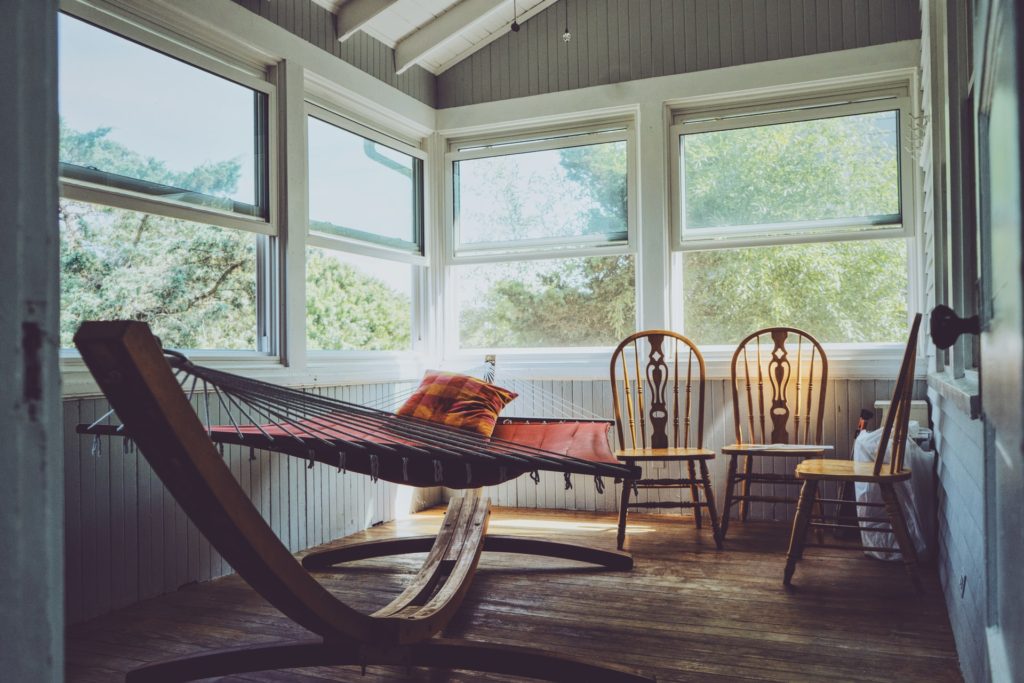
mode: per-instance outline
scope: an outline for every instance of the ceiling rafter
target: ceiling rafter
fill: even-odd
[[[370,23],[373,19],[397,2],[397,0],[348,0],[337,9],[336,20],[338,41],[343,42]]]
[[[504,2],[496,3],[492,0],[463,0],[445,12],[399,41],[395,47],[395,61],[397,73],[401,73],[415,64],[426,55],[450,40],[456,39],[463,32],[495,13],[507,10]]]

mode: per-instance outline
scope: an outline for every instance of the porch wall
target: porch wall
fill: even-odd
[[[929,397],[932,402],[939,459],[938,475],[939,479],[937,502],[938,508],[939,572],[964,678],[967,683],[981,682],[989,679],[985,642],[986,588],[985,530],[984,521],[984,436],[982,420],[973,420],[958,407],[933,390],[929,390]]]
[[[144,599],[172,591],[190,582],[206,581],[232,572],[229,566],[206,541],[162,485],[136,449],[125,451],[122,439],[101,438],[99,452],[94,454],[94,438],[75,434],[75,425],[94,421],[109,408],[103,398],[83,398],[64,401],[65,452],[67,622],[76,623]],[[401,495],[400,487],[317,464],[311,469],[295,458],[257,450],[252,462],[248,449],[231,445],[223,451],[233,473],[285,545],[294,553],[393,519],[410,494]],[[618,489],[609,481],[603,495],[597,494],[591,477],[575,476],[573,488],[567,491],[561,474],[544,474],[538,486],[526,476],[487,490],[495,505],[615,512],[618,499]],[[860,409],[891,395],[893,382],[881,380],[834,380],[829,383],[825,431],[826,442],[835,443],[838,457],[849,457],[852,434]],[[606,380],[536,382],[537,388],[598,415],[611,416],[610,388]],[[727,380],[709,381],[705,444],[716,449],[732,440],[732,409]],[[401,383],[319,388],[318,392],[356,402],[367,402],[399,391]],[[551,414],[551,402],[527,391],[511,413],[540,416]],[[754,519],[786,519],[790,513],[785,505],[754,505]],[[724,494],[725,459],[717,459],[711,467],[720,505]],[[211,403],[211,421],[228,422]],[[424,505],[439,501],[441,496],[429,494],[417,502]]]

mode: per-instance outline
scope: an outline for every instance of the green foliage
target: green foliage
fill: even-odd
[[[307,325],[307,345],[312,350],[405,350],[411,348],[411,303],[409,297],[392,289],[382,281],[359,273],[355,268],[332,257],[323,249],[307,249],[306,321]]]
[[[170,348],[256,349],[257,311],[256,248],[266,237],[154,215],[64,200],[60,201],[61,243],[61,346],[70,348],[72,336],[83,319],[128,319],[146,321]],[[386,284],[327,258],[311,258],[307,274],[310,305],[309,337],[321,348],[409,348],[409,298],[390,289]],[[229,196],[237,184],[240,170],[234,161],[206,164],[186,173],[172,172],[160,161],[139,155],[108,138],[108,129],[79,132],[61,126],[61,160],[213,195]]]
[[[826,342],[898,342],[907,331],[907,245],[901,238],[689,252],[683,258],[684,332],[700,344],[733,344],[758,327],[781,325],[799,326]],[[897,213],[899,209],[895,133],[888,113],[689,136],[684,155],[688,222],[692,228]],[[463,346],[546,346],[614,343],[635,329],[634,272],[622,257],[551,261],[539,277],[526,263],[519,270],[494,268],[487,290],[460,311]],[[603,145],[561,150],[561,162],[568,178],[587,190],[596,205],[588,217],[597,233],[612,221],[626,222],[625,160]],[[500,195],[501,178],[493,178],[493,194]]]
[[[471,277],[475,279],[482,277],[484,268],[496,276],[483,298],[485,304],[464,308],[460,313],[461,342],[464,347],[477,348],[504,347],[518,348],[541,347],[604,346],[613,345],[633,330],[635,315],[633,258],[629,256],[591,258],[574,258],[553,262],[524,262],[505,267],[481,266]]]

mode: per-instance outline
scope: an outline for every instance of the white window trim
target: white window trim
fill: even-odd
[[[916,79],[910,70],[893,79],[892,75],[880,75],[875,81],[860,79],[848,91],[836,86],[827,96],[813,95],[811,83],[788,96],[774,99],[763,95],[760,101],[752,103],[739,92],[716,98],[700,98],[692,105],[679,101],[673,109],[673,121],[668,140],[671,155],[668,198],[671,206],[672,242],[673,251],[670,269],[670,326],[684,332],[682,253],[686,251],[706,249],[737,249],[747,247],[877,239],[903,238],[906,242],[908,277],[908,329],[915,311],[922,310],[921,289],[923,275],[919,248],[917,195],[918,177],[917,163],[907,151],[917,104],[911,94],[917,92]],[[679,179],[679,136],[684,132],[701,132],[814,119],[813,113],[837,112],[841,115],[899,110],[899,174],[902,227],[865,230],[838,230],[779,235],[742,234],[724,239],[684,239],[681,223],[682,200]],[[862,379],[878,378],[889,379],[897,373],[903,350],[903,343],[870,343],[860,344],[824,343],[832,375],[839,378]],[[728,363],[734,349],[726,346],[702,346],[710,377],[729,377]],[[920,378],[926,375],[926,364],[919,360],[916,374]],[[728,119],[736,114],[742,115],[743,119]]]
[[[640,264],[637,256],[638,151],[635,117],[588,119],[582,116],[576,120],[560,120],[557,125],[530,124],[516,129],[498,131],[488,135],[460,136],[456,133],[444,139],[443,178],[443,217],[439,224],[439,239],[443,256],[437,266],[439,295],[435,300],[441,306],[437,353],[442,367],[453,369],[473,364],[488,352],[500,355],[504,366],[544,374],[551,363],[577,378],[593,376],[595,369],[610,352],[612,347],[506,348],[477,349],[460,347],[460,332],[454,292],[454,266],[602,256],[632,255],[635,266],[635,303],[638,321],[640,316]],[[459,246],[454,203],[454,162],[470,159],[489,158],[536,151],[559,149],[621,141],[626,143],[627,165],[627,222],[626,239],[610,241],[581,237],[550,238]]]
[[[902,150],[909,130],[911,101],[908,96],[887,90],[877,92],[859,93],[807,100],[783,100],[761,104],[765,113],[754,113],[754,106],[748,105],[739,115],[726,104],[719,115],[715,116],[703,108],[693,112],[682,110],[675,113],[675,122],[670,131],[670,198],[672,210],[672,242],[674,250],[696,250],[863,239],[876,239],[913,236],[915,231],[912,201],[914,163]],[[775,224],[749,225],[694,229],[688,232],[683,224],[683,202],[680,141],[683,135],[758,127],[889,111],[898,111],[899,132],[898,159],[900,194],[900,212],[895,214],[873,216],[784,222]],[[856,102],[848,102],[852,98],[864,98]],[[789,105],[797,108],[779,111]]]
[[[307,368],[322,377],[332,374],[338,368],[338,374],[352,375],[351,370],[377,372],[377,377],[391,375],[397,370],[401,373],[410,372],[402,368],[423,368],[428,347],[426,342],[428,321],[426,293],[430,286],[426,269],[430,262],[430,251],[433,240],[429,227],[431,203],[429,199],[432,176],[429,154],[424,150],[425,140],[413,140],[399,132],[391,133],[361,123],[339,103],[324,95],[314,96],[307,94],[302,122],[308,142],[308,118],[312,117],[350,133],[373,141],[422,161],[421,214],[421,244],[419,250],[404,249],[357,238],[313,232],[308,215],[304,232],[306,246],[410,265],[413,269],[410,321],[411,349],[403,351],[316,350],[305,348]],[[308,177],[302,201],[308,203]],[[305,299],[301,308],[305,311]]]

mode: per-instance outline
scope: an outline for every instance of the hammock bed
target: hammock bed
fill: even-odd
[[[568,489],[572,474],[592,475],[599,493],[605,488],[602,477],[635,478],[635,468],[622,465],[610,452],[607,435],[612,421],[529,418],[500,418],[491,437],[427,421],[247,378],[195,364],[182,353],[164,349],[164,354],[179,384],[192,403],[198,392],[197,410],[213,442],[250,447],[253,458],[257,449],[274,451],[327,465],[396,483],[422,487],[439,485],[461,489],[499,484],[529,472],[536,482],[540,471],[562,472]],[[132,438],[123,425],[101,424],[113,410],[91,424],[77,426],[78,433]],[[228,414],[231,424],[211,425],[210,416],[218,407]]]
[[[574,654],[437,636],[461,607],[483,550],[571,559],[613,569],[632,569],[632,559],[627,553],[520,537],[487,536],[490,509],[478,486],[539,470],[630,477],[633,469],[603,461],[599,448],[607,424],[505,422],[506,439],[489,438],[196,366],[179,353],[163,351],[145,323],[112,321],[84,323],[74,338],[83,358],[123,425],[84,425],[81,432],[130,436],[174,498],[213,546],[260,595],[317,638],[208,651],[143,665],[126,675],[126,681],[157,682],[183,681],[255,671],[311,666],[379,664],[477,670],[556,681],[653,681],[636,670]],[[271,449],[414,485],[452,484],[468,489],[452,498],[437,537],[416,537],[352,544],[307,554],[299,564],[250,501],[218,452],[214,440]],[[373,614],[363,614],[340,602],[308,572],[353,560],[427,551],[425,563],[403,592]],[[232,416],[230,426],[210,427],[212,401],[250,421],[246,426]],[[197,388],[204,391],[197,404],[191,401]]]

